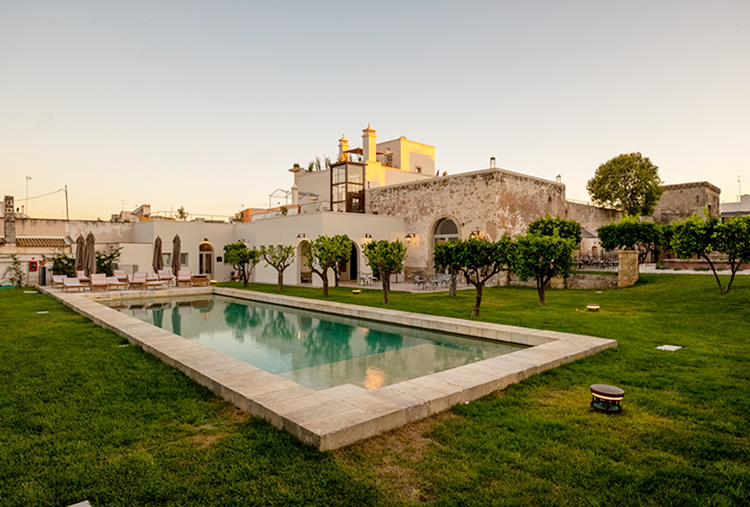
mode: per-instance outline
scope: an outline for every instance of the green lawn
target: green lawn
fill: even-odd
[[[29,295],[17,290],[0,290],[0,501],[0,505],[66,505],[89,498],[93,505],[399,505],[426,502],[438,505],[749,505],[750,493],[750,278],[741,277],[728,295],[720,296],[712,276],[646,274],[636,287],[604,291],[548,291],[547,307],[539,308],[534,288],[493,288],[486,291],[480,320],[617,338],[619,347],[531,378],[504,391],[421,422],[328,454],[305,448],[261,420],[250,419],[170,367],[93,324],[44,295]],[[464,318],[470,313],[475,291],[468,290],[451,299],[444,294],[392,293],[390,308]],[[625,388],[624,413],[613,417],[589,411],[589,384],[610,383]],[[357,296],[344,289],[332,289],[331,300],[381,306],[382,294],[367,289]],[[287,287],[284,294],[320,298],[321,289]],[[677,353],[655,350],[661,344],[683,345]],[[584,312],[587,303],[601,304],[600,313]],[[253,285],[250,289],[276,292],[275,286]]]

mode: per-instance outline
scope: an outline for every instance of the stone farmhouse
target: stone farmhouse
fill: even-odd
[[[40,271],[28,271],[28,262],[61,250],[71,254],[76,237],[94,232],[99,250],[114,247],[122,247],[120,264],[130,271],[141,270],[151,271],[153,244],[158,235],[162,239],[165,264],[170,264],[172,239],[178,233],[181,239],[182,265],[194,273],[206,273],[216,280],[229,280],[233,267],[223,262],[223,246],[240,240],[252,247],[266,245],[295,245],[296,257],[284,275],[284,283],[293,285],[309,283],[321,284],[305,267],[305,243],[321,235],[347,234],[354,242],[351,259],[341,274],[342,280],[357,280],[371,269],[365,265],[362,249],[367,242],[375,240],[403,240],[407,248],[406,270],[396,281],[412,278],[415,273],[432,274],[432,250],[436,243],[473,237],[495,240],[505,234],[512,236],[524,233],[531,222],[547,214],[579,221],[584,229],[583,249],[597,248],[597,227],[620,218],[620,213],[614,210],[566,200],[566,188],[559,176],[553,181],[497,168],[493,157],[486,169],[449,175],[435,171],[435,147],[401,137],[377,143],[376,131],[368,125],[362,132],[362,147],[352,148],[344,135],[338,142],[338,159],[327,169],[309,172],[301,167],[292,167],[293,183],[288,195],[292,202],[280,208],[243,210],[241,221],[177,220],[152,216],[146,204],[133,212],[114,215],[111,221],[33,219],[14,212],[13,196],[6,196],[0,254],[17,253],[23,261],[30,283],[38,283]],[[717,217],[719,189],[706,182],[667,186],[655,216],[656,221],[689,215],[706,207]],[[260,262],[254,274],[254,282],[276,283],[276,271]],[[8,261],[0,260],[0,277]]]

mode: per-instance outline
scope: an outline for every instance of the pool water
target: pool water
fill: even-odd
[[[349,384],[366,389],[373,389],[520,350],[524,346],[408,327],[213,295],[199,297],[143,300],[109,305],[113,308],[230,356],[308,387],[318,390]]]

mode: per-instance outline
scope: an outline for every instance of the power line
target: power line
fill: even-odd
[[[20,201],[26,201],[44,197],[55,194],[60,192],[64,192],[65,190],[66,189],[62,188],[55,191],[45,194],[36,196],[28,197],[24,199],[17,199]]]

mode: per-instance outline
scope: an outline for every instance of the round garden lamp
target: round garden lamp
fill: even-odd
[[[625,392],[620,388],[614,386],[601,384],[595,384],[590,386],[592,396],[591,407],[596,411],[610,414],[614,413],[618,413],[622,411],[620,403],[624,396]]]

